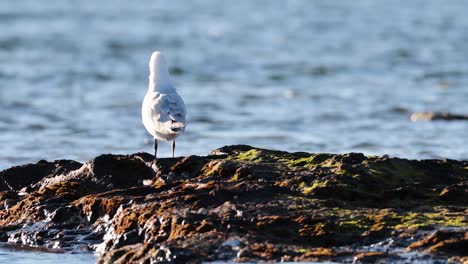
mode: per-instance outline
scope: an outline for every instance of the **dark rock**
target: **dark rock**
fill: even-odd
[[[464,183],[455,184],[448,186],[443,189],[439,195],[441,200],[446,202],[452,204],[468,205],[468,182],[462,182]]]
[[[107,154],[96,157],[90,164],[93,175],[97,180],[97,183],[105,185],[113,184],[114,188],[121,188],[135,186],[139,180],[148,179],[152,179],[154,176],[154,171],[150,168],[142,161],[136,158],[120,155],[113,155]]]
[[[283,261],[390,262],[398,259],[398,249],[423,250],[445,257],[463,258],[466,245],[466,183],[468,179],[468,162],[449,160],[426,160],[418,161],[386,157],[367,157],[359,153],[337,155],[333,154],[289,153],[241,145],[221,147],[208,157],[159,158],[157,175],[150,166],[154,157],[146,152],[129,155],[101,155],[83,165],[71,161],[41,162],[13,168],[1,172],[0,193],[0,241],[44,248],[60,248],[68,252],[78,247],[95,249],[100,255],[99,263],[199,263],[203,261]],[[386,248],[386,252],[366,252],[367,246],[376,243]],[[428,230],[439,231],[429,237],[422,237]],[[393,241],[387,245],[381,245],[383,241]]]
[[[436,252],[440,254],[447,253],[452,254],[458,256],[466,256],[468,247],[468,232],[461,231],[441,230],[435,232],[424,238],[409,245],[408,249],[419,249],[424,248],[431,252]]]
[[[188,177],[193,178],[191,177],[196,177],[200,175],[202,169],[210,160],[206,158],[193,155],[182,159],[170,168],[170,171],[178,175],[182,175],[184,174]]]
[[[213,151],[212,150],[212,154],[217,155],[222,155],[220,156],[227,155],[231,155],[236,154],[240,152],[245,152],[254,149],[254,147],[247,145],[231,145],[229,146],[225,146],[220,148]]]
[[[77,169],[82,165],[76,161],[66,160],[60,160],[52,162],[42,160],[35,164],[30,164],[19,166],[13,167],[4,171],[0,172],[0,191],[17,191],[24,187],[28,186],[37,182],[46,177],[60,174],[64,174]]]
[[[357,254],[354,259],[359,263],[387,263],[387,258],[391,257],[395,258],[395,256],[392,256],[387,253],[383,252],[364,252]]]
[[[0,242],[7,242],[8,240],[8,234],[5,232],[1,231],[0,234]]]
[[[67,207],[60,207],[50,214],[49,218],[51,222],[61,223],[70,222],[81,222],[81,218],[79,212],[79,210],[75,207],[69,206],[65,206]]]

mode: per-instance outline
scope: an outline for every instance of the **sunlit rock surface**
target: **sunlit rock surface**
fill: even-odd
[[[0,172],[0,241],[35,247],[41,247],[56,251],[74,251],[95,250],[100,255],[98,263],[148,263],[157,262],[194,263],[219,260],[244,262],[251,261],[350,261],[366,262],[406,260],[467,262],[468,234],[468,161],[426,160],[418,161],[385,157],[370,157],[355,153],[341,155],[329,154],[289,153],[238,145],[220,148],[207,157],[194,156],[159,160],[159,170],[156,174],[151,167],[152,155],[145,153],[126,155],[102,155],[84,164],[67,160],[23,165]]]
[[[411,114],[410,119],[413,121],[435,121],[439,120],[448,121],[462,121],[460,120],[468,121],[468,115],[455,114],[446,112],[416,112]]]

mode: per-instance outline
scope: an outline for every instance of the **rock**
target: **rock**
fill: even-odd
[[[396,257],[388,254],[389,253],[381,252],[364,252],[357,254],[354,258],[355,262],[360,263],[388,263],[387,260],[390,256],[391,257],[395,258]]]
[[[468,182],[462,182],[464,183],[454,184],[444,188],[440,193],[439,196],[441,200],[447,202],[451,204],[455,204],[468,205]]]
[[[430,252],[441,254],[447,254],[458,256],[467,256],[468,242],[468,231],[459,231],[443,230],[439,230],[434,232],[421,240],[415,242],[409,245],[408,248],[410,250],[423,248]]]
[[[410,117],[411,121],[431,121],[440,120],[449,121],[464,120],[468,120],[468,115],[452,114],[453,113],[443,112],[414,112],[416,113],[412,113]]]
[[[331,259],[337,256],[338,254],[333,250],[329,248],[325,248],[319,247],[320,248],[313,249],[313,250],[304,252],[300,257],[296,257],[294,261],[301,261],[301,262],[306,261],[313,262],[311,261],[316,261],[320,259],[324,260],[325,259]]]
[[[17,166],[0,172],[0,191],[17,191],[24,187],[28,186],[37,182],[42,179],[53,175],[64,174],[71,171],[78,169],[81,165],[80,163],[74,161],[68,160],[60,160],[52,162],[42,160],[35,164],[29,164],[21,166]]]
[[[113,188],[122,188],[136,186],[140,180],[151,179],[154,177],[154,171],[147,166],[144,162],[136,158],[120,155],[112,155],[109,154],[96,157],[90,164],[93,176],[97,183],[104,185],[112,184]]]
[[[468,162],[449,160],[426,160],[418,161],[386,157],[368,157],[360,153],[336,154],[289,153],[241,145],[222,147],[206,157],[192,156],[181,158],[158,159],[158,173],[151,168],[153,155],[145,153],[126,155],[102,155],[83,164],[72,161],[39,162],[13,168],[0,172],[0,234],[0,240],[21,245],[70,251],[79,248],[91,248],[99,254],[99,263],[199,263],[205,261],[281,261],[390,262],[399,258],[399,249],[407,247],[411,251],[435,252],[439,256],[463,259],[462,249],[466,247],[466,183],[468,179]],[[368,245],[385,248],[385,253],[368,251]],[[423,237],[429,229],[438,234],[428,238]],[[403,255],[403,261],[410,261]]]

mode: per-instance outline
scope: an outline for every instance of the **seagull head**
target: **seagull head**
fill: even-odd
[[[157,51],[156,51],[152,53],[149,63],[150,75],[149,77],[150,81],[157,85],[169,85],[173,84],[171,82],[169,73],[167,65],[165,60],[161,52]]]

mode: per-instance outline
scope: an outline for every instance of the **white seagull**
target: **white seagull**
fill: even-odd
[[[142,121],[146,129],[154,137],[155,165],[157,157],[158,140],[168,141],[172,141],[172,157],[174,157],[175,145],[175,138],[185,131],[186,123],[186,108],[183,99],[178,95],[174,86],[170,78],[167,65],[161,53],[156,51],[152,53],[149,63],[150,74],[149,77],[149,86],[142,105]]]

